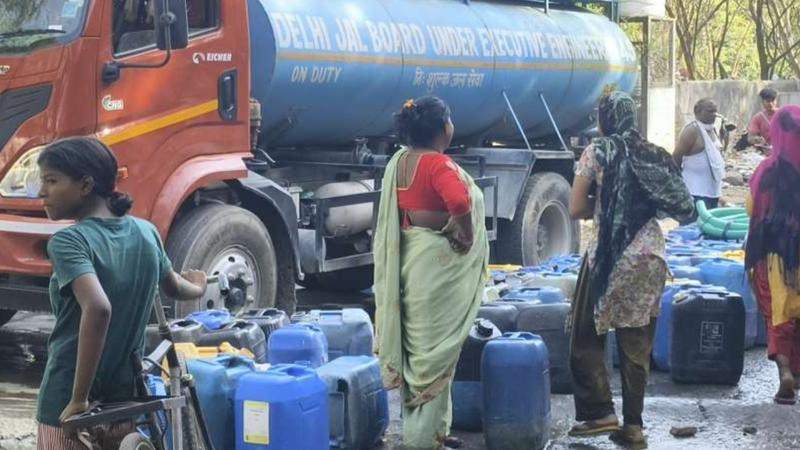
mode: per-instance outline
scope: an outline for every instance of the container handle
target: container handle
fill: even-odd
[[[278,366],[273,366],[269,371],[277,372],[285,374],[294,377],[298,377],[303,376],[308,374],[311,369],[302,365],[294,364],[286,364]]]
[[[502,335],[503,338],[515,340],[532,340],[538,336],[529,332],[507,332]]]

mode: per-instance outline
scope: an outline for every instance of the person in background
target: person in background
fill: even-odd
[[[800,388],[800,106],[786,106],[777,111],[772,119],[770,128],[772,148],[772,154],[758,166],[750,181],[750,196],[747,205],[750,216],[750,223],[746,245],[745,264],[751,279],[751,285],[762,313],[767,321],[768,343],[768,357],[777,364],[780,386],[773,400],[780,404],[796,404],[795,389]]]
[[[205,273],[191,270],[183,275],[175,273],[164,251],[158,232],[152,224],[127,214],[132,205],[130,197],[114,189],[118,170],[116,159],[110,149],[96,139],[80,137],[57,141],[47,146],[38,159],[41,177],[40,194],[48,217],[53,220],[74,220],[74,224],[55,233],[48,242],[47,253],[54,268],[49,290],[52,310],[56,320],[48,344],[48,358],[38,397],[38,450],[84,450],[84,446],[63,431],[61,423],[72,416],[85,412],[93,401],[122,401],[134,396],[134,370],[131,356],[143,349],[145,331],[159,283],[165,293],[175,299],[194,299],[203,295],[206,288]],[[124,434],[133,430],[133,423],[123,422],[93,431],[101,448],[116,448]]]
[[[762,110],[755,114],[749,123],[747,139],[749,144],[758,148],[768,154],[771,143],[770,130],[770,124],[775,113],[778,109],[778,95],[777,91],[771,88],[765,88],[760,91],[759,96],[761,100]]]
[[[679,220],[693,219],[695,215],[693,200],[680,175],[679,170],[669,153],[642,138],[637,130],[635,102],[624,92],[613,92],[600,99],[598,123],[603,137],[595,139],[584,151],[577,166],[570,202],[570,214],[573,219],[593,218],[594,237],[583,260],[578,279],[571,318],[571,364],[577,425],[569,432],[573,437],[612,432],[611,438],[623,444],[645,445],[642,415],[656,320],[668,271],[665,252],[665,240],[656,217],[670,216]],[[624,427],[620,429],[613,403],[605,361],[606,334],[615,328],[619,350],[622,385]],[[591,197],[592,185],[596,185],[596,198]]]
[[[709,98],[705,98],[698,101],[694,107],[695,118],[684,127],[680,134],[673,156],[678,165],[682,168],[682,176],[690,192],[696,201],[703,201],[708,209],[718,208],[722,194],[722,184],[725,173],[725,162],[721,154],[722,143],[715,126],[717,115],[717,104]]]
[[[467,173],[443,153],[450,145],[454,130],[448,106],[436,96],[407,101],[395,116],[398,135],[407,147],[397,152],[386,167],[374,241],[375,268],[376,346],[385,386],[389,389],[401,387],[403,394],[403,448],[422,449],[459,448],[462,442],[448,435],[452,419],[451,386],[459,354],[479,309],[486,280],[489,249],[484,220],[483,194]]]

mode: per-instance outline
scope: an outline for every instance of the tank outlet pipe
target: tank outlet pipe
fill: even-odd
[[[501,92],[504,99],[508,108],[523,139],[526,145],[527,149],[532,151],[532,148],[526,136],[523,128],[513,108],[505,90],[502,90]]]
[[[543,105],[551,123],[555,132],[565,151],[570,151],[564,140],[552,114],[548,104],[544,96],[543,92],[539,92],[539,97]]]

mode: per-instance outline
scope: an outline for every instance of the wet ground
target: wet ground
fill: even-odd
[[[674,385],[664,373],[653,373],[647,392],[645,416],[650,449],[664,450],[709,449],[800,449],[800,406],[791,407],[772,405],[771,398],[777,387],[775,368],[766,360],[764,348],[747,352],[744,374],[738,386]],[[37,389],[44,368],[46,339],[53,322],[51,316],[21,312],[11,322],[0,328],[0,450],[27,450],[35,448],[35,425],[34,418]],[[552,439],[547,449],[602,450],[620,448],[604,437],[577,439],[567,437],[567,432],[572,423],[573,409],[571,397],[556,394],[552,398]],[[398,394],[392,392],[392,424],[383,448],[396,448],[400,430]],[[669,435],[672,426],[696,426],[699,432],[692,438],[678,439]],[[485,449],[481,433],[455,433],[465,440],[467,449]],[[621,414],[619,379],[615,373],[614,388],[618,413]],[[342,298],[327,293],[323,302],[340,303]],[[321,295],[313,295],[317,301]]]

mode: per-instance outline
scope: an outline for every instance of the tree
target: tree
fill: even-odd
[[[746,10],[750,18],[755,23],[755,36],[758,59],[760,67],[760,78],[766,80],[772,79],[774,75],[781,75],[788,69],[792,71],[796,77],[800,77],[800,66],[797,61],[798,50],[800,50],[800,36],[797,32],[797,21],[800,17],[800,3],[796,0],[747,0]]]
[[[680,48],[679,54],[683,60],[689,79],[717,78],[720,74],[726,75],[727,71],[720,61],[720,56],[725,46],[727,36],[732,20],[732,16],[736,10],[732,4],[732,0],[667,0],[667,10],[669,15],[675,19],[676,31]],[[702,56],[703,46],[710,51],[706,56]],[[709,30],[710,26],[718,29]]]
[[[5,33],[15,31],[25,22],[32,19],[37,15],[45,1],[46,0],[3,0],[0,3],[0,33]]]

